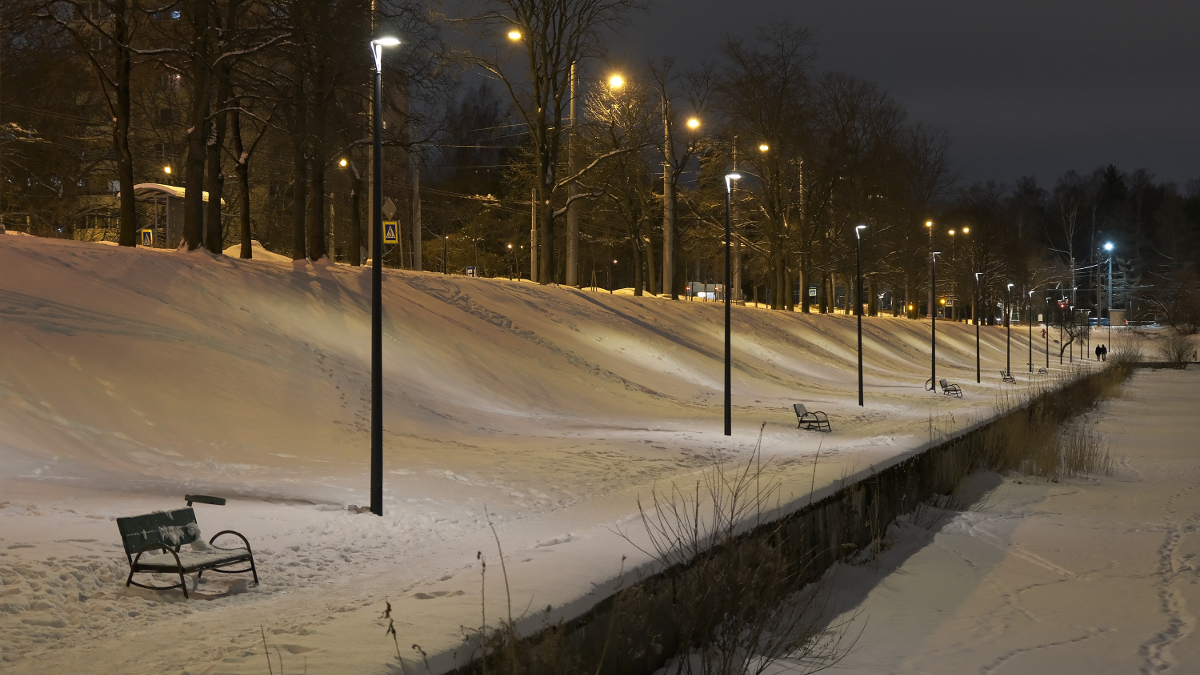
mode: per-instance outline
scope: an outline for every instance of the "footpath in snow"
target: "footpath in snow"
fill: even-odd
[[[974,384],[975,334],[971,325],[938,322],[938,371],[967,392],[961,401],[922,390],[929,367],[929,322],[879,317],[864,319],[866,408],[857,407],[854,318],[734,308],[733,437],[722,436],[723,313],[721,304],[669,301],[430,273],[384,272],[385,517],[349,512],[367,501],[369,442],[369,270],[299,261],[250,260],[5,235],[0,238],[0,672],[264,673],[260,625],[290,671],[387,673],[394,658],[379,617],[386,599],[392,602],[402,645],[421,644],[438,669],[464,659],[461,626],[477,626],[481,615],[478,552],[496,559],[485,507],[505,547],[514,606],[578,613],[602,597],[620,571],[646,562],[614,529],[636,531],[637,497],[672,481],[689,485],[714,457],[748,457],[762,431],[763,454],[780,467],[786,499],[806,500],[814,482],[819,493],[918,450],[931,442],[929,429],[960,429],[993,415],[1006,354],[1003,328],[982,328],[983,384]],[[187,492],[227,497],[227,507],[195,506],[203,533],[232,528],[247,534],[254,548],[263,584],[208,574],[191,597],[124,588],[127,569],[114,518],[181,507]],[[830,414],[833,434],[797,430],[791,404],[798,401]],[[1011,354],[1020,390],[1038,385],[1040,378],[1023,373],[1029,348],[1022,330],[1014,329]],[[492,584],[486,610],[491,621],[504,615],[504,594]],[[1042,340],[1034,339],[1034,363],[1043,363]]]
[[[891,546],[874,565],[837,565],[829,576],[831,593],[844,612],[836,621],[851,619],[851,634],[862,631],[854,651],[830,673],[935,675],[1045,673],[1077,674],[1193,673],[1200,669],[1200,636],[1196,632],[1200,598],[1200,430],[1200,370],[1138,370],[1119,398],[1104,404],[1093,414],[1116,459],[1113,476],[1054,483],[1007,477],[978,505],[928,529],[904,520],[889,531]]]

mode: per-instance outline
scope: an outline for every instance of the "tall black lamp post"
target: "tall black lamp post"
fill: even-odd
[[[973,312],[976,329],[976,353],[977,375],[977,383],[981,383],[980,350],[980,319],[979,314],[980,292],[980,278],[983,273],[977,272],[974,274],[975,280],[975,291],[974,308]]]
[[[1005,313],[1005,322],[1007,331],[1006,340],[1006,372],[1010,377],[1012,373],[1011,368],[1011,289],[1014,285],[1010,282],[1007,286],[1007,291]]]
[[[936,253],[933,249],[933,234],[932,221],[927,221],[925,225],[930,230],[931,285],[929,299],[929,311],[931,319],[931,367],[930,390],[936,392],[936,273]]]
[[[1032,374],[1032,303],[1032,296],[1035,291],[1030,291],[1027,298],[1027,317],[1029,337],[1029,373]]]
[[[863,312],[862,291],[861,246],[861,231],[868,226],[859,224],[855,229],[856,239],[856,298],[858,362],[858,402],[860,407],[864,406],[863,383],[863,359],[862,336],[862,316]]]
[[[729,288],[729,284],[731,277],[731,224],[732,182],[741,178],[739,173],[730,173],[725,175],[725,180],[727,188],[727,202],[725,230],[725,345],[724,380],[724,435],[732,436],[731,413],[731,294]]]
[[[383,465],[382,438],[382,313],[382,252],[383,248],[382,215],[382,93],[381,88],[382,48],[396,46],[401,42],[395,37],[381,37],[370,42],[375,67],[373,107],[372,208],[372,230],[371,234],[372,254],[372,414],[371,443],[370,511],[379,517],[383,515],[382,496]]]
[[[1108,254],[1108,280],[1107,315],[1109,320],[1108,331],[1108,348],[1112,349],[1111,330],[1112,324],[1111,315],[1111,311],[1113,307],[1112,286],[1112,260],[1114,245],[1110,242],[1106,242],[1103,248]]]

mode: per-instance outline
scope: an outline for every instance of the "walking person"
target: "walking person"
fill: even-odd
[[[1094,351],[1096,356],[1097,361],[1101,360],[1102,345],[1097,345]]]
[[[1101,361],[1106,361],[1107,349],[1106,345],[1102,344],[1099,347],[1099,355]]]

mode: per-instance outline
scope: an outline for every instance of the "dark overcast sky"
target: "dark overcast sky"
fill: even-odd
[[[916,118],[946,127],[954,140],[952,156],[964,182],[991,178],[1010,183],[1020,175],[1033,175],[1046,185],[1067,169],[1085,171],[1112,162],[1125,172],[1146,167],[1161,179],[1183,183],[1200,175],[1200,0],[1139,1],[1097,0],[900,1],[896,0],[658,0],[652,10],[623,32],[623,41],[645,56],[675,55],[682,65],[717,56],[717,46],[725,35],[753,37],[756,27],[781,17],[813,30],[819,49],[818,67],[848,71],[881,85]]]

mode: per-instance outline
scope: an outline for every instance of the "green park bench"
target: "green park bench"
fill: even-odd
[[[188,597],[184,575],[196,572],[198,580],[205,570],[223,573],[237,573],[252,572],[255,584],[259,582],[253,556],[247,539],[240,533],[230,530],[221,531],[204,544],[192,507],[177,510],[116,519],[130,566],[130,573],[126,584],[154,590],[182,589],[184,596]],[[134,574],[141,573],[179,575],[179,583],[168,586],[147,585],[133,581]],[[224,548],[213,545],[216,539],[227,534],[241,538],[244,547]],[[235,570],[228,567],[248,562],[248,567]],[[199,546],[193,546],[181,551],[182,546],[199,542]]]
[[[814,430],[831,432],[831,426],[826,413],[819,411],[808,411],[803,403],[795,403],[793,407],[798,420],[798,428],[804,428],[808,430]]]
[[[955,396],[961,398],[964,396],[960,386],[955,383],[948,383],[947,379],[942,378],[939,382],[941,388],[944,395]]]

